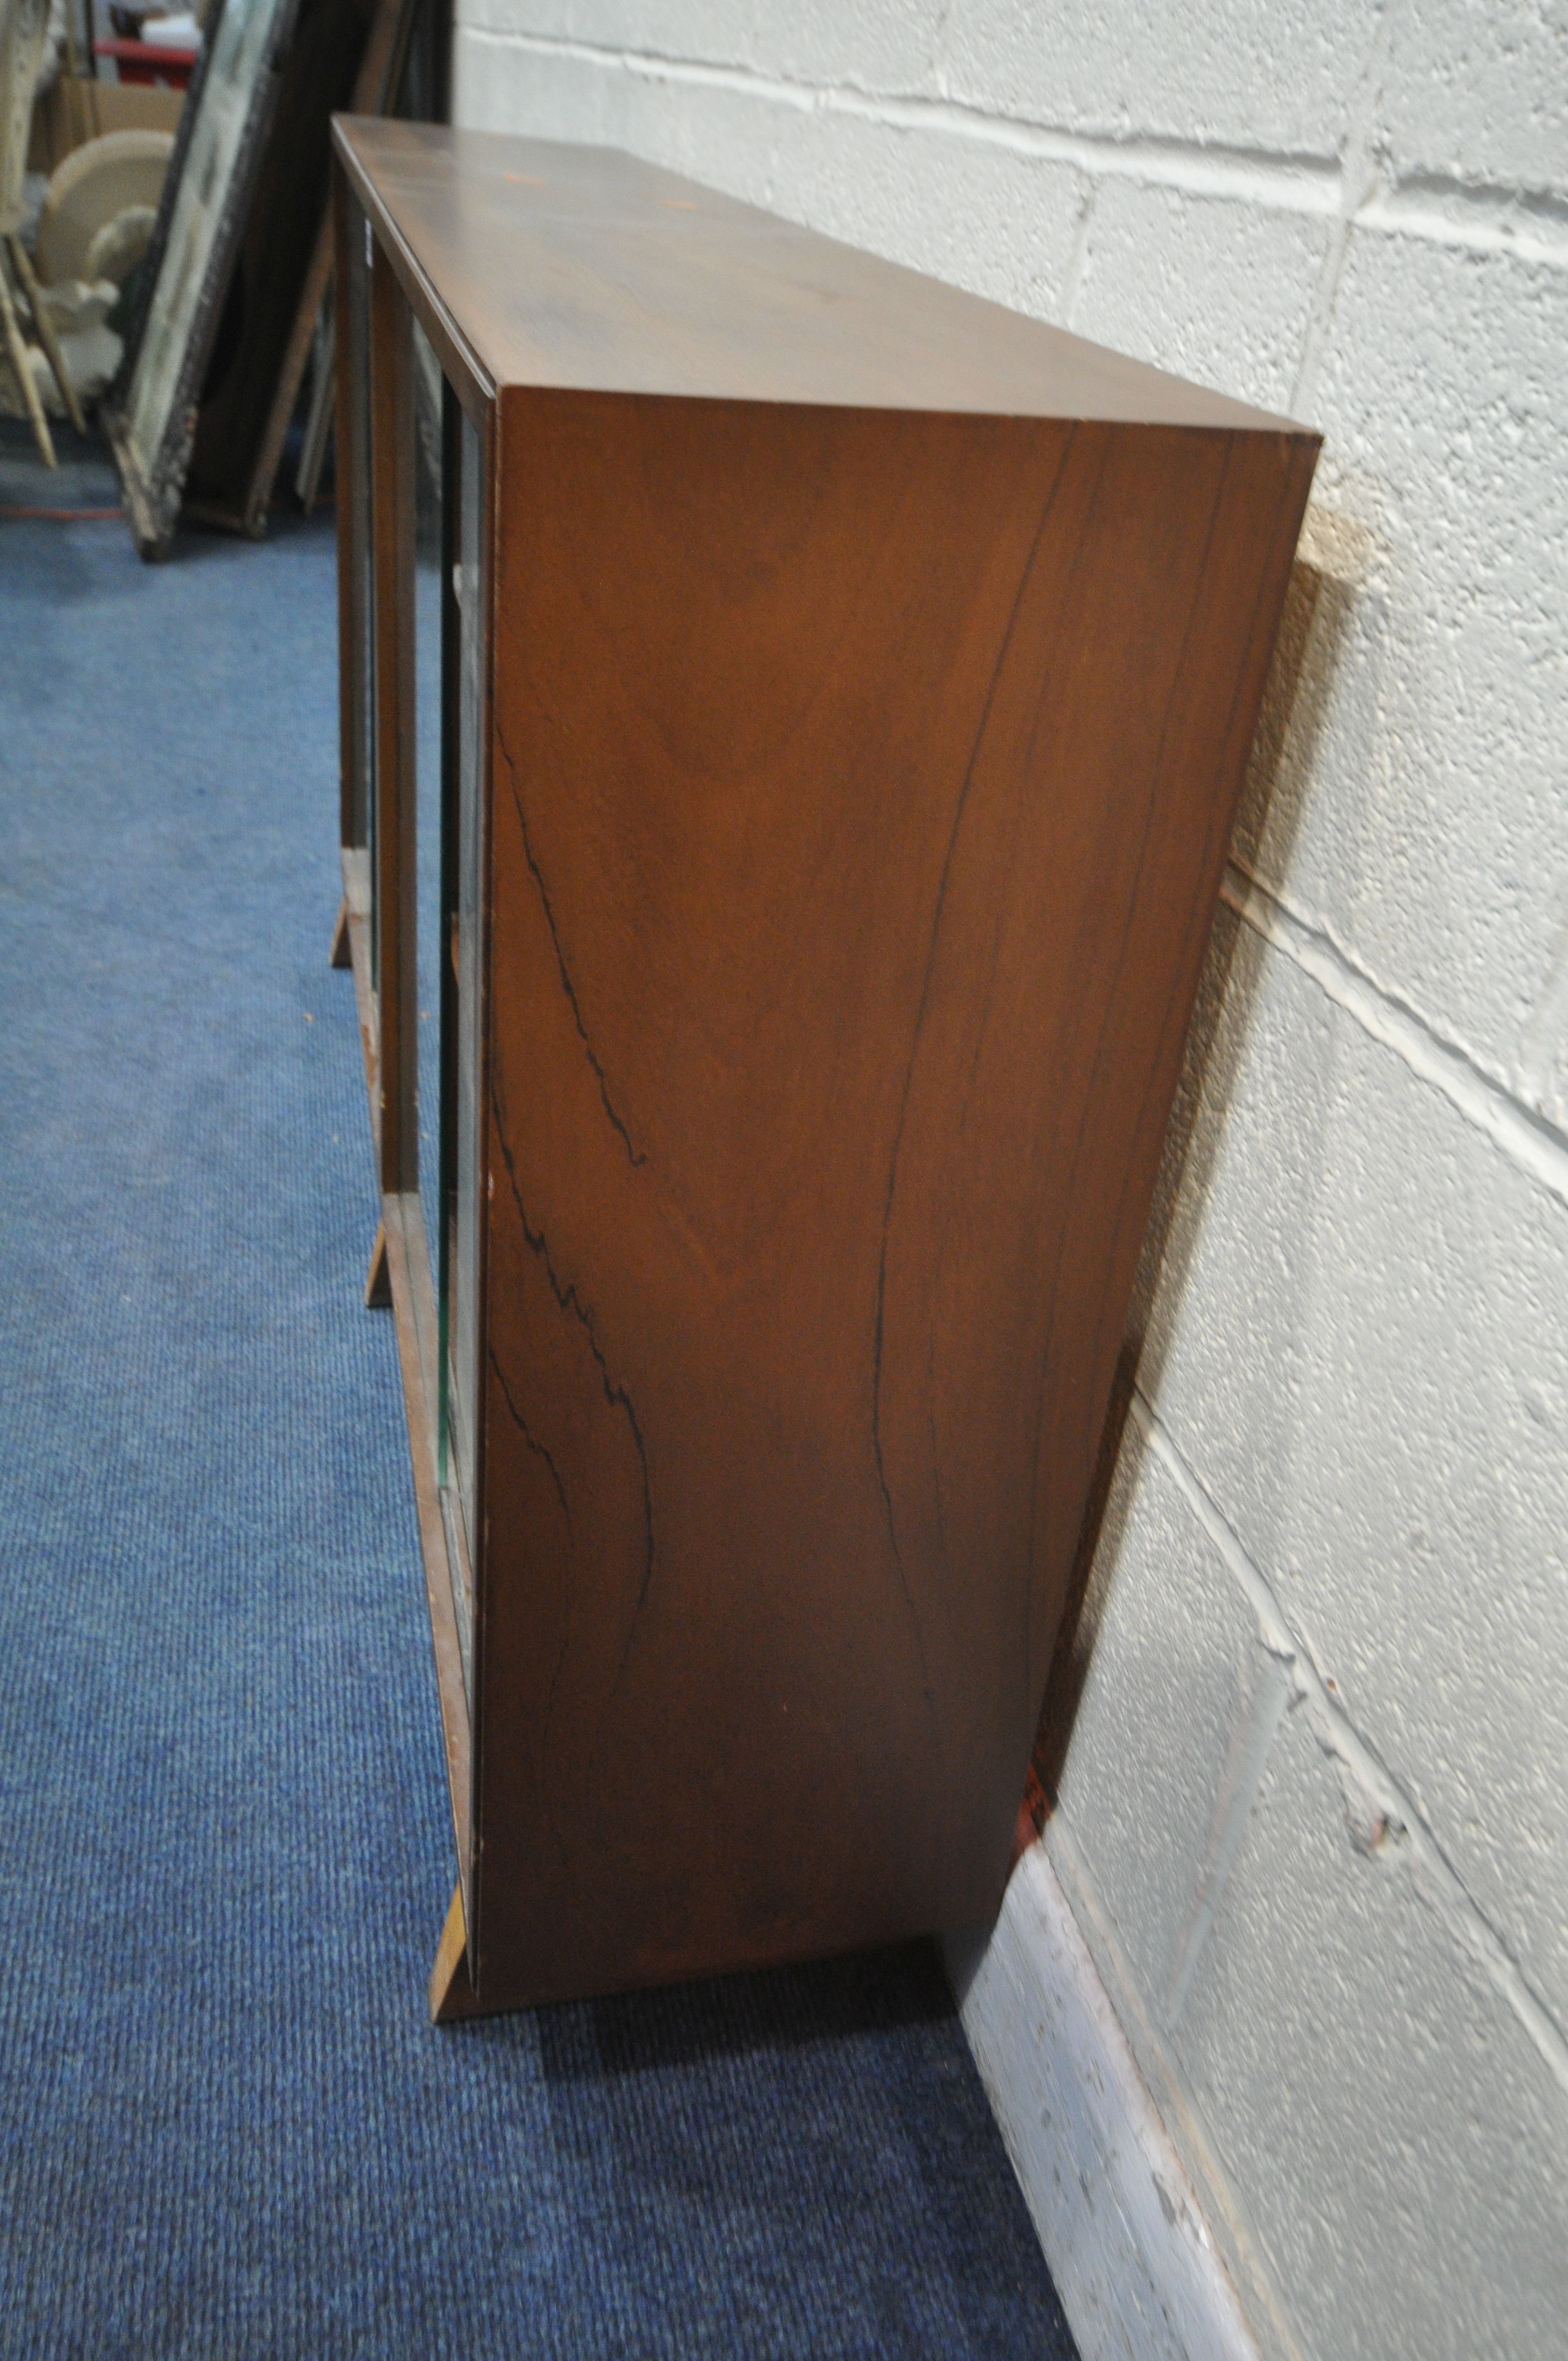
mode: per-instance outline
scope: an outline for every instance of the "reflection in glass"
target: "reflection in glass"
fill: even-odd
[[[453,835],[455,868],[455,1011],[451,1067],[454,1117],[452,1208],[448,1279],[448,1422],[452,1448],[452,1477],[470,1532],[472,1529],[478,1257],[477,1162],[479,1114],[474,1096],[480,1056],[478,944],[482,808],[483,658],[481,556],[482,491],[479,436],[468,417],[452,407],[457,604],[454,716],[455,788]]]
[[[443,524],[441,445],[442,374],[417,320],[413,322],[416,516],[414,610],[415,678],[415,788],[417,824],[417,916],[419,1164],[420,1192],[433,1274],[439,1282],[439,1244],[442,1234],[441,1161],[441,1054],[442,830]]]
[[[472,1490],[477,1208],[474,1078],[477,1057],[477,909],[480,710],[478,617],[479,445],[417,321],[412,324],[415,467],[414,682],[420,1198],[438,1309],[438,1469],[464,1675],[472,1694],[472,1611],[469,1543]]]
[[[366,357],[368,349],[369,226],[359,208],[348,198],[352,225],[348,244],[347,295],[349,311],[348,352],[345,358],[352,414],[348,427],[355,445],[354,458],[339,458],[337,496],[343,504],[342,523],[358,557],[357,594],[353,609],[357,640],[357,676],[352,672],[345,694],[356,689],[356,711],[351,716],[345,843],[366,851],[366,889],[373,894],[376,804],[373,789],[376,702],[376,669],[373,580],[374,537],[370,464],[370,391]],[[367,929],[372,985],[378,986],[378,929],[373,923]]]

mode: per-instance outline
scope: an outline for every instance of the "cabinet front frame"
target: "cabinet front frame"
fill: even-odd
[[[482,1498],[482,1433],[471,1411],[466,1515],[446,1496],[449,1366],[447,1210],[458,1178],[455,1080],[460,1027],[482,1074],[487,1025],[488,840],[495,400],[397,239],[340,151],[334,167],[338,370],[335,423],[339,456],[340,825],[345,932],[354,971],[382,1215],[378,1242],[396,1323],[469,1958],[476,1956],[478,1902],[475,1820],[477,1754],[471,1698],[480,1694],[479,1533],[472,1505]],[[419,1183],[416,695],[414,588],[416,506],[412,324],[418,320],[441,366],[444,385],[441,675],[442,821],[441,1091],[442,1237],[428,1238]],[[459,851],[462,626],[454,577],[463,445],[477,468],[472,634],[477,692],[471,724],[476,757],[468,783],[476,871],[460,967],[447,917]],[[470,1336],[476,1359],[482,1347],[485,1222],[484,1125],[476,1101],[470,1169],[473,1195]],[[471,1662],[466,1679],[456,1604],[459,1583],[470,1599]]]

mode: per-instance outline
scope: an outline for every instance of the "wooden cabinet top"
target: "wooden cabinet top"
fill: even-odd
[[[763,212],[616,150],[371,118],[337,117],[335,143],[359,197],[415,290],[446,327],[485,392],[520,387],[1300,434],[1293,424]]]

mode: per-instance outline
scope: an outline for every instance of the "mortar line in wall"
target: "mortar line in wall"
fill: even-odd
[[[1083,190],[1078,210],[1068,264],[1062,279],[1059,314],[1061,324],[1070,329],[1083,285],[1091,227],[1097,192],[1096,185],[1091,181]]]
[[[648,80],[725,92],[783,105],[801,114],[831,113],[901,130],[938,132],[1041,161],[1055,161],[1097,180],[1124,178],[1143,185],[1333,219],[1343,226],[1406,236],[1475,252],[1505,252],[1558,268],[1568,267],[1568,208],[1550,193],[1490,183],[1440,182],[1428,173],[1418,173],[1349,203],[1343,156],[1255,149],[1140,131],[1095,133],[995,115],[952,98],[876,93],[848,83],[812,83],[735,65],[641,51],[562,36],[506,31],[466,23],[466,38],[537,55],[560,57]]]
[[[1568,920],[1561,923],[1537,1001],[1523,1035],[1519,1064],[1519,1088],[1540,1099],[1546,1094],[1560,1043],[1568,1036]]]
[[[1373,141],[1377,107],[1393,46],[1399,0],[1383,0],[1354,88],[1341,150],[1343,164],[1339,215],[1330,233],[1310,308],[1299,362],[1291,391],[1292,414],[1304,416],[1315,399],[1317,375],[1327,341],[1354,225],[1363,206],[1376,190]]]
[[[1327,930],[1292,910],[1276,888],[1266,885],[1233,859],[1220,890],[1226,904],[1271,946],[1288,957],[1378,1043],[1395,1053],[1418,1078],[1435,1089],[1515,1166],[1564,1204],[1568,1204],[1568,1138],[1478,1064],[1472,1056],[1377,983],[1336,943]]]
[[[1453,1866],[1426,1819],[1353,1722],[1283,1609],[1273,1588],[1171,1437],[1148,1397],[1135,1386],[1129,1405],[1139,1432],[1245,1598],[1255,1618],[1260,1644],[1281,1664],[1322,1752],[1336,1765],[1345,1793],[1347,1824],[1354,1808],[1353,1840],[1366,1858],[1408,1865],[1416,1893],[1479,1969],[1514,2015],[1563,2093],[1568,2097],[1568,2038]]]
[[[1237,1718],[1190,1911],[1176,1942],[1164,2004],[1165,2025],[1173,2031],[1179,2024],[1245,1836],[1277,1730],[1295,1692],[1287,1669],[1272,1648],[1262,1647],[1263,1664],[1250,1667],[1251,1693]]]
[[[1568,268],[1568,207],[1540,192],[1527,190],[1438,182],[1433,176],[1419,174],[1397,181],[1371,194],[1354,216],[1354,226],[1376,233],[1414,238],[1471,253],[1498,253],[1556,269]]]
[[[1074,131],[1014,116],[999,116],[950,98],[869,92],[849,83],[814,83],[738,66],[614,47],[562,36],[499,31],[467,24],[466,34],[539,54],[562,56],[660,82],[674,82],[770,101],[803,113],[834,113],[904,129],[934,130],[1096,174],[1149,180],[1198,193],[1248,197],[1291,210],[1325,214],[1338,209],[1339,161],[1332,156],[1259,150],[1145,133],[1117,134]]]

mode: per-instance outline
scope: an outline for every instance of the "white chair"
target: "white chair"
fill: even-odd
[[[18,320],[16,304],[5,266],[6,258],[60,390],[68,415],[79,434],[85,431],[82,412],[40,297],[36,277],[19,233],[22,212],[22,191],[34,96],[49,42],[49,0],[0,0],[0,314],[7,352],[41,454],[49,466],[56,465],[53,445]]]

